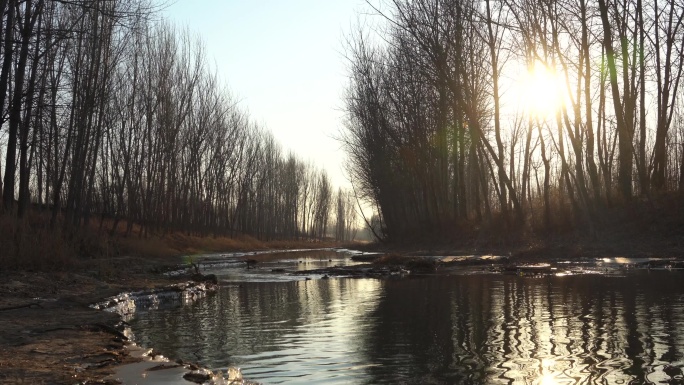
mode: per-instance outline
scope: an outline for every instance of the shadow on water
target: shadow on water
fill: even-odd
[[[139,313],[131,323],[137,338],[143,345],[153,346],[165,355],[202,363],[216,369],[240,365],[246,378],[269,383],[327,383],[385,384],[406,383],[437,384],[617,384],[666,383],[672,378],[664,372],[666,365],[684,367],[684,274],[680,272],[638,270],[622,276],[583,275],[535,278],[489,274],[421,277],[401,279],[339,279],[281,282],[250,282],[225,286],[217,295],[190,305]]]

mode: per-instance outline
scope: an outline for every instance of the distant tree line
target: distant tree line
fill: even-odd
[[[250,234],[262,239],[320,238],[327,235],[335,193],[326,173],[292,154],[285,153],[270,133],[253,122],[208,67],[201,43],[166,23],[154,21],[156,5],[142,0],[0,0],[2,23],[0,34],[0,103],[2,163],[2,215],[25,219],[31,203],[51,216],[51,225],[73,228],[98,225],[104,232],[124,226],[126,234],[148,235],[176,231],[202,235]]]
[[[502,223],[509,229],[527,225],[549,230],[568,218],[594,232],[604,209],[636,199],[645,200],[672,192],[684,193],[684,133],[681,88],[684,54],[684,3],[676,0],[558,0],[381,0],[367,2],[376,16],[383,21],[350,37],[348,51],[350,82],[346,99],[347,125],[343,138],[349,158],[349,171],[358,192],[378,209],[385,238],[398,239],[415,234],[452,234],[461,223],[487,224]],[[512,108],[511,79],[517,68],[526,68],[540,62],[561,73],[568,92],[566,103],[551,117],[540,117]]]
[[[337,196],[335,204],[335,240],[342,242],[347,242],[355,240],[358,229],[357,226],[357,212],[356,208],[357,202],[356,198],[351,191],[346,190],[339,188],[336,196]]]

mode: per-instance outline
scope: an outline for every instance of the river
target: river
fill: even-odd
[[[282,272],[282,266],[297,270],[329,265],[353,263],[345,253],[310,254],[305,252],[264,262],[249,270],[241,264],[211,265],[208,272],[216,273],[223,284],[217,294],[193,303],[138,312],[130,322],[138,344],[152,346],[163,355],[199,363],[215,370],[240,367],[245,378],[267,384],[614,384],[636,384],[672,381],[668,367],[684,367],[684,273],[680,270],[657,270],[617,268],[589,270],[579,274],[557,274],[538,277],[452,271],[440,274],[381,278],[329,278],[295,276]]]

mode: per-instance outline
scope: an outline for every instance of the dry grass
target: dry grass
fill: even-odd
[[[409,261],[413,259],[413,257],[402,255],[398,253],[390,253],[381,256],[375,259],[373,263],[378,265],[393,266],[397,266],[406,264]]]
[[[341,246],[332,240],[319,241],[303,240],[278,240],[262,241],[248,235],[238,235],[233,237],[221,236],[201,236],[189,235],[183,232],[172,232],[165,234],[156,234],[148,237],[140,236],[141,232],[139,224],[133,224],[130,232],[127,236],[128,222],[123,218],[118,224],[115,230],[111,231],[114,224],[112,218],[104,218],[101,228],[103,233],[111,234],[120,254],[150,257],[165,257],[215,252],[278,249],[313,248]],[[100,227],[99,220],[96,227]]]
[[[274,249],[288,249],[333,247],[339,245],[332,241],[287,240],[262,241],[247,235],[242,235],[234,237],[215,237],[211,236],[203,237],[194,236],[181,233],[173,233],[168,235],[145,238],[133,237],[121,237],[116,240],[122,253],[140,256],[165,257],[206,253],[217,252]]]
[[[195,236],[179,232],[141,237],[139,225],[133,225],[130,234],[126,236],[128,224],[125,220],[119,222],[115,231],[111,231],[114,224],[112,219],[91,220],[89,226],[69,229],[59,225],[53,228],[50,224],[50,214],[31,211],[27,218],[20,220],[9,214],[0,214],[0,267],[10,270],[61,271],[79,268],[87,260],[95,260],[98,270],[104,275],[109,275],[108,261],[113,257],[122,256],[131,256],[147,258],[169,258],[187,255],[217,252],[276,249],[291,249],[332,247],[341,245],[331,240],[318,241],[304,240],[282,240],[262,241],[247,235],[240,235],[235,237]]]
[[[174,233],[169,235],[144,238],[135,236],[131,237],[119,237],[116,241],[120,248],[121,253],[149,257],[167,257],[192,254],[233,250],[258,249],[266,247],[261,243],[250,237],[233,238],[221,237],[203,237],[191,236],[179,233]]]
[[[114,251],[110,240],[88,229],[75,231],[69,231],[60,227],[51,228],[48,214],[30,213],[27,218],[20,220],[8,215],[0,215],[0,265],[8,269],[37,270],[47,271],[54,270],[63,270],[72,268],[78,257],[110,256]]]
[[[315,248],[340,246],[331,241],[315,242],[302,240],[296,241],[261,241],[249,236],[244,235],[233,238],[227,237],[200,237],[177,233],[160,236],[140,237],[136,235],[127,237],[121,236],[110,236],[107,231],[98,232],[96,227],[76,230],[70,232],[62,228],[50,228],[48,220],[20,221],[8,216],[0,216],[0,266],[9,270],[58,271],[73,269],[81,265],[84,259],[95,260],[98,269],[107,275],[107,262],[111,257],[128,256],[163,259],[204,253],[253,250]]]
[[[164,257],[177,255],[181,252],[174,248],[163,239],[159,237],[141,238],[135,236],[131,237],[124,237],[116,238],[114,241],[118,247],[119,254],[133,255],[135,256]]]

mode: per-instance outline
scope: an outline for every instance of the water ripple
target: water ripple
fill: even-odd
[[[494,275],[462,275],[413,278],[399,280],[339,279],[287,282],[250,282],[223,288],[218,295],[190,305],[139,313],[132,323],[139,342],[159,349],[165,355],[198,362],[216,369],[239,366],[247,378],[270,384],[394,384],[398,383],[445,384],[623,384],[661,383],[670,381],[665,366],[684,367],[684,272],[634,271],[623,277],[607,277],[599,275],[532,278]]]

